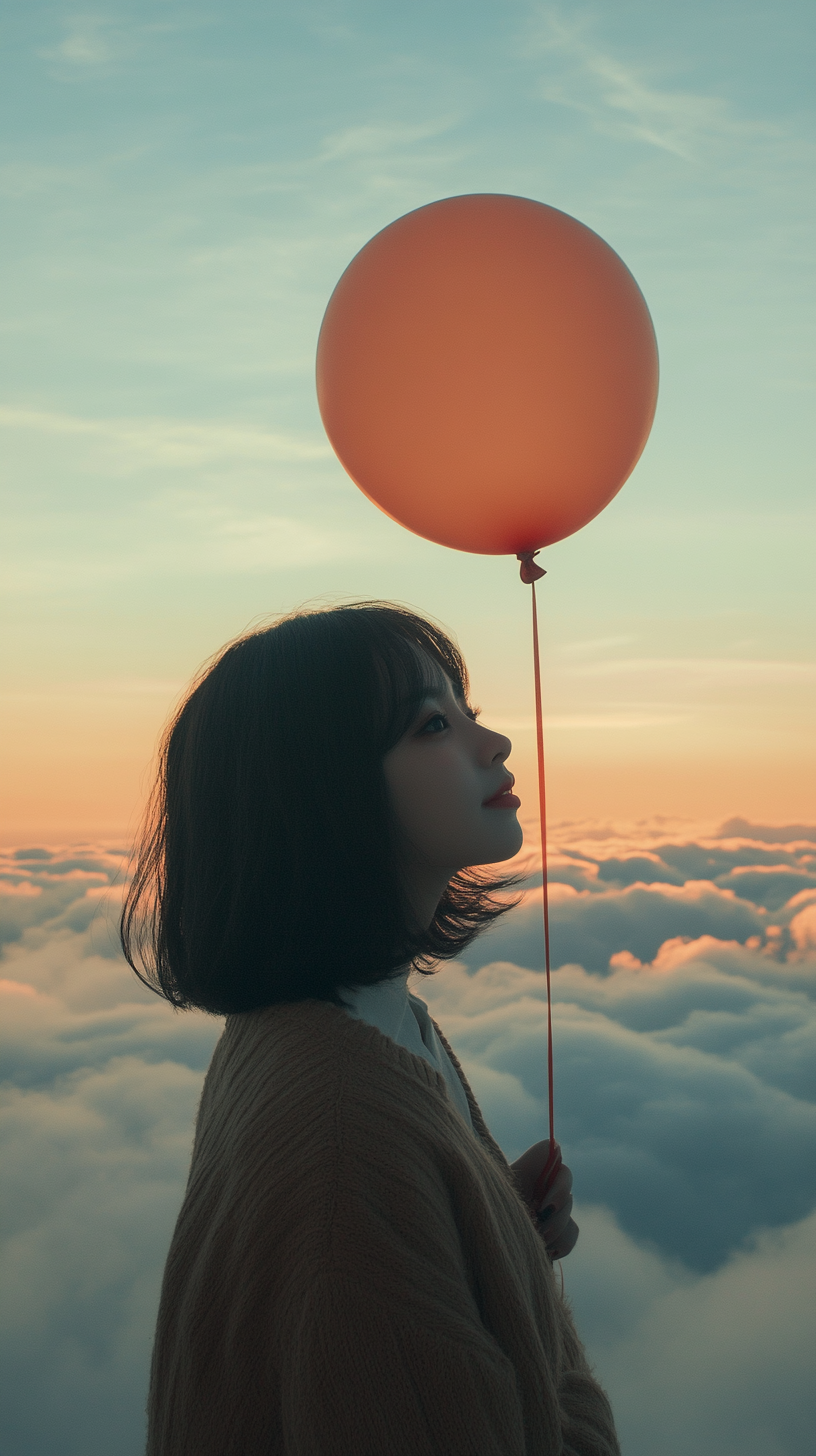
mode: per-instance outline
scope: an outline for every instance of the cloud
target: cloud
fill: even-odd
[[[106,497],[112,474],[130,479],[146,473],[143,488],[128,491],[125,526],[110,532],[107,551],[98,550],[99,510],[54,509],[45,529],[39,521],[36,548],[33,552],[22,528],[8,530],[1,589],[4,594],[52,593],[73,586],[167,572],[193,575],[291,569],[297,566],[363,557],[376,550],[370,527],[359,529],[340,522],[331,500],[314,521],[297,514],[302,499],[288,487],[285,467],[299,465],[319,471],[323,462],[334,460],[330,445],[302,434],[272,431],[238,423],[203,423],[155,418],[100,419],[6,407],[0,409],[0,424],[8,438],[52,449],[60,442],[60,472],[77,472],[85,482],[102,479]]]
[[[581,639],[574,642],[561,644],[556,650],[558,656],[570,659],[593,656],[612,647],[628,645],[636,639],[630,634],[625,634],[588,639]]]
[[[320,527],[295,517],[265,513],[241,513],[239,509],[165,496],[153,513],[163,515],[166,529],[143,544],[128,533],[122,533],[107,556],[88,548],[86,541],[78,539],[76,551],[68,552],[55,542],[52,552],[8,561],[0,582],[0,595],[29,597],[63,592],[68,588],[86,589],[90,584],[152,577],[172,571],[174,577],[208,577],[228,573],[283,571],[341,560],[360,560],[376,554],[377,542],[365,533],[334,525],[328,519]],[[67,691],[76,693],[79,685],[74,683]]]
[[[4,162],[0,167],[0,195],[20,199],[44,193],[52,200],[59,189],[70,189],[74,195],[94,184],[96,179],[91,167],[50,165],[25,159]]]
[[[154,465],[179,469],[190,469],[217,462],[248,461],[261,463],[307,461],[332,458],[329,444],[289,433],[264,430],[241,424],[220,423],[212,424],[156,418],[128,419],[92,419],[57,413],[6,407],[0,409],[0,427],[46,435],[79,437],[100,443],[112,453],[120,468],[141,468]]]
[[[682,681],[711,679],[726,683],[779,683],[809,681],[816,677],[816,664],[809,661],[792,661],[733,658],[702,657],[698,658],[624,658],[576,664],[566,670],[573,676],[635,676],[664,677],[674,685]]]
[[[41,58],[56,63],[56,75],[75,78],[109,69],[113,66],[131,59],[138,54],[152,37],[189,29],[194,24],[203,23],[185,16],[183,20],[163,20],[146,23],[129,23],[124,16],[90,11],[77,13],[64,18],[64,37],[54,45],[38,52]]]
[[[74,67],[91,68],[107,65],[121,49],[121,41],[116,27],[110,17],[97,14],[83,14],[70,17],[66,24],[66,33],[61,42],[42,54],[47,58],[60,61]]]
[[[804,957],[811,951],[816,951],[816,904],[807,904],[805,908],[801,910],[791,919],[789,928],[790,934],[797,951]],[[794,959],[798,958],[794,952]]]
[[[552,868],[555,933],[570,954],[553,974],[557,1129],[576,1181],[581,1240],[565,1267],[566,1286],[591,1357],[611,1394],[628,1456],[652,1456],[656,1430],[668,1456],[804,1456],[806,1389],[801,1352],[811,1337],[811,1306],[802,1292],[813,1257],[816,1148],[816,901],[813,830],[799,825],[794,837],[754,825],[748,834],[680,833],[676,822],[638,826],[557,826]],[[0,1341],[5,1355],[5,1449],[97,1456],[141,1451],[147,1366],[161,1269],[186,1175],[197,1095],[221,1022],[198,1013],[177,1013],[135,981],[116,950],[115,920],[128,860],[122,845],[25,848],[0,852],[0,1052],[7,1080],[0,1099],[0,1139],[6,1204],[0,1250]],[[494,1133],[511,1159],[545,1132],[545,987],[534,954],[541,916],[531,887],[524,903],[463,962],[415,984],[459,1054]],[[768,889],[795,891],[779,908],[767,909]]]
[[[811,1353],[816,1342],[816,1303],[808,1274],[816,1264],[816,1215],[778,1231],[758,1231],[749,1244],[714,1272],[697,1279],[624,1234],[606,1208],[576,1208],[582,1236],[565,1269],[566,1290],[582,1332],[591,1348],[597,1373],[611,1395],[623,1451],[629,1456],[691,1456],[807,1456],[812,1444]]]
[[[97,913],[98,905],[88,892],[111,885],[124,866],[123,854],[51,852],[36,848],[31,850],[0,851],[0,945],[18,939],[28,927],[44,925],[55,930],[60,914],[84,904],[90,915]]]
[[[88,698],[134,698],[157,697],[169,701],[186,687],[185,680],[170,679],[122,677],[61,683],[29,689],[19,689],[0,693],[0,701],[8,703],[52,703],[76,699],[86,702]],[[11,888],[4,889],[0,881],[0,893],[14,893]]]
[[[456,123],[456,117],[448,117],[412,125],[390,123],[386,124],[357,126],[332,134],[325,139],[319,160],[333,161],[343,158],[380,156],[389,154],[398,149],[414,146],[418,142],[434,139],[451,129]]]
[[[605,972],[613,955],[626,950],[642,962],[651,962],[664,942],[679,936],[692,939],[709,934],[724,940],[744,941],[765,931],[767,919],[764,911],[746,899],[739,899],[731,889],[721,889],[707,880],[682,883],[656,883],[656,871],[648,870],[651,883],[636,882],[623,888],[577,888],[569,884],[553,884],[551,894],[550,928],[553,965],[577,963],[594,972]],[[498,954],[523,966],[543,967],[543,944],[539,892],[528,891],[518,909],[503,923],[487,933],[465,955],[468,965],[482,964],[486,955]]]
[[[639,855],[630,855],[620,858],[613,855],[598,864],[597,872],[600,880],[626,886],[638,883],[648,885],[656,883],[665,883],[677,885],[684,883],[684,877],[663,860],[659,855],[649,852]]]
[[[143,1447],[143,1415],[150,1327],[154,1321],[162,1266],[174,1222],[190,1150],[191,1129],[202,1076],[173,1061],[150,1066],[136,1058],[112,1058],[103,1069],[78,1068],[46,1089],[5,1091],[0,1126],[5,1185],[15,1196],[5,1211],[0,1268],[0,1345],[2,1360],[4,1450],[10,1453],[59,1450],[62,1456],[135,1456]]]
[[[544,720],[546,731],[596,731],[621,730],[628,731],[639,728],[660,726],[688,721],[692,715],[688,712],[644,711],[640,710],[580,714],[547,715]],[[510,719],[492,718],[489,725],[502,732],[532,731],[535,727],[535,719],[531,717]]]
[[[558,10],[538,11],[531,38],[533,49],[546,58],[546,70],[540,81],[540,93],[547,101],[585,114],[598,131],[642,143],[691,162],[704,156],[713,143],[778,134],[778,127],[738,118],[724,98],[662,87],[644,71],[601,49],[590,37],[590,15],[564,17]]]
[[[801,825],[775,826],[755,825],[741,818],[732,818],[721,825],[720,834],[723,838],[735,837],[747,839],[752,842],[766,841],[776,844],[782,844],[793,841],[808,841],[816,845],[816,827]]]
[[[731,889],[742,898],[747,898],[771,911],[781,909],[799,892],[816,888],[816,873],[803,869],[795,869],[785,865],[736,866],[726,874],[718,877],[716,883],[720,888]]]

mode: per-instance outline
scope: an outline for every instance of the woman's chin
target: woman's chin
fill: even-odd
[[[515,818],[515,812],[501,811],[506,813],[511,820],[502,833],[495,836],[495,844],[494,851],[485,862],[498,864],[513,858],[523,846],[524,838],[522,827]]]

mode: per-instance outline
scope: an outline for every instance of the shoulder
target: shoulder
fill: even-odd
[[[398,1138],[405,1147],[443,1141],[456,1131],[461,1120],[449,1102],[444,1077],[423,1058],[396,1043],[374,1026],[349,1016],[329,1002],[305,1001],[229,1016],[205,1081],[197,1124],[194,1161],[211,1156],[233,1159],[273,1147],[279,1164],[306,1156],[319,1157],[326,1168],[341,1155],[347,1164],[370,1158],[378,1140]]]
[[[253,1246],[308,1237],[312,1259],[331,1245],[342,1264],[342,1248],[354,1264],[361,1239],[371,1249],[388,1226],[390,1245],[397,1227],[415,1259],[417,1228],[451,1223],[454,1207],[462,1200],[481,1203],[491,1186],[505,1181],[488,1148],[475,1137],[450,1102],[441,1073],[367,1023],[355,1020],[330,1003],[303,1002],[229,1017],[208,1073],[200,1107],[184,1219],[200,1214],[226,1231],[244,1228]]]
[[[338,1093],[370,1087],[379,1091],[383,1084],[398,1082],[403,1098],[414,1088],[419,1099],[427,1089],[437,1093],[445,1087],[444,1077],[423,1058],[403,1047],[368,1022],[350,1017],[343,1009],[328,1002],[311,1000],[265,1008],[228,1017],[208,1074],[214,1092],[267,1103],[281,1099],[325,1103],[326,1088]]]

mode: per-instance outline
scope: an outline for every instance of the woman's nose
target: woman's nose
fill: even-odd
[[[481,725],[478,725],[487,736],[483,743],[483,752],[491,764],[497,762],[503,763],[509,756],[512,750],[512,741],[504,735]]]
[[[500,742],[500,746],[495,755],[495,758],[503,762],[508,758],[512,750],[512,741],[504,735],[498,735]]]

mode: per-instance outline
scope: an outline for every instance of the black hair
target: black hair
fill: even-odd
[[[459,650],[438,626],[401,606],[376,601],[294,613],[229,644],[200,675],[163,736],[157,778],[119,928],[125,957],[141,979],[173,1004],[223,1014],[311,998],[343,1003],[339,988],[371,985],[398,974],[408,964],[429,975],[438,960],[454,957],[515,902],[496,893],[517,882],[470,869],[452,876],[428,930],[415,928],[400,875],[382,760],[413,723],[424,696],[439,686],[439,668],[467,700],[467,671]]]

